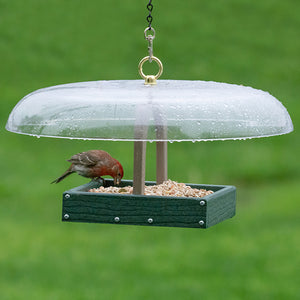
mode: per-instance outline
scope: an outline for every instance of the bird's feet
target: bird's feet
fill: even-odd
[[[107,185],[105,179],[101,177],[97,177],[93,179],[93,181],[101,183],[102,182],[103,187],[107,187],[105,186]]]

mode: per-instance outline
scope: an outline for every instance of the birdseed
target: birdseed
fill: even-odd
[[[166,180],[162,184],[150,186],[145,186],[145,190],[144,195],[159,196],[185,197],[203,197],[209,195],[213,193],[213,191],[209,190],[192,188],[183,183],[179,183],[171,180]],[[94,188],[89,190],[89,192],[102,193],[125,194],[133,194],[133,186],[117,187],[113,186],[107,187],[100,186],[99,188]]]

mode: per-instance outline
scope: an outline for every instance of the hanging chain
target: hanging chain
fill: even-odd
[[[147,15],[146,19],[148,23],[148,27],[144,30],[144,36],[147,41],[148,41],[148,50],[149,56],[144,57],[140,62],[138,67],[141,77],[145,79],[145,84],[156,84],[156,79],[160,77],[162,73],[163,69],[162,63],[161,62],[157,57],[153,56],[153,41],[155,37],[155,31],[151,24],[152,24],[153,19],[152,14],[153,7],[152,0],[149,0],[149,3],[147,4],[147,8],[149,12],[148,17]],[[153,75],[146,75],[144,74],[142,69],[143,65],[146,61],[152,62],[153,60],[157,63],[159,67],[159,71],[158,72],[155,76]]]
[[[153,19],[152,14],[153,7],[152,0],[149,0],[149,3],[147,4],[147,8],[149,12],[149,13],[146,19],[149,24],[148,25],[148,26],[151,31],[151,24]]]
[[[153,7],[152,0],[149,0],[149,2],[146,6],[149,12],[148,17],[147,15],[146,19],[148,23],[148,27],[144,30],[145,38],[148,42],[149,62],[151,63],[152,62],[153,52],[153,40],[155,37],[155,32],[154,28],[151,27],[151,24],[153,20],[152,13]],[[147,34],[148,31],[153,32],[153,36],[151,33],[148,35]]]

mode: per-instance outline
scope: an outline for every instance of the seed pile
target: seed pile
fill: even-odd
[[[213,193],[213,191],[209,190],[192,188],[188,186],[183,183],[178,183],[171,180],[166,180],[162,184],[150,186],[145,186],[145,191],[144,195],[161,196],[185,197],[203,197]],[[89,192],[103,193],[124,194],[132,194],[133,190],[133,186],[117,187],[105,187],[101,186],[98,188],[94,188],[89,190]]]

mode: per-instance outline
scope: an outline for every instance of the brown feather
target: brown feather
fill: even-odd
[[[72,164],[69,169],[59,177],[52,182],[51,183],[51,184],[56,183],[58,183],[71,174],[75,172],[73,171],[72,170]]]

